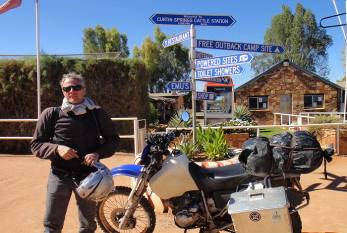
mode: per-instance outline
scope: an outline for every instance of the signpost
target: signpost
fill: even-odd
[[[209,82],[224,84],[230,84],[232,80],[230,79],[232,78],[226,77],[214,77],[210,78],[205,78],[197,79],[195,80]]]
[[[282,53],[286,50],[284,48],[278,45],[269,45],[259,44],[243,43],[237,42],[221,41],[209,40],[197,39],[197,48],[217,49],[228,50],[232,50],[250,52],[272,53]]]
[[[189,91],[191,90],[191,83],[189,82],[169,82],[166,86],[166,88],[172,91],[174,90]]]
[[[215,93],[211,92],[196,92],[196,100],[214,100],[215,98]]]
[[[214,99],[214,93],[202,94],[198,94],[202,92],[196,92],[196,70],[195,65],[196,51],[195,53],[196,45],[196,33],[195,26],[231,26],[237,21],[231,16],[207,15],[192,15],[170,14],[160,14],[156,13],[158,14],[154,14],[150,17],[150,21],[155,24],[172,25],[190,25],[189,37],[187,32],[178,35],[164,41],[162,46],[167,47],[183,41],[190,38],[191,43],[190,50],[191,80],[192,102],[193,142],[196,143],[196,99],[204,99],[206,95],[210,98]],[[217,75],[220,76],[227,76],[233,74],[241,73],[243,69],[239,66],[234,66],[223,68],[225,72],[220,72],[217,70],[209,71],[203,70],[199,70],[201,77],[205,76],[201,74],[210,72],[215,73],[228,73],[228,75]],[[176,85],[170,84],[170,88],[176,88]],[[226,72],[227,68],[231,71]]]
[[[248,63],[252,61],[254,57],[250,54],[248,53],[244,53],[246,54],[238,54],[226,56],[210,58],[211,59],[199,59],[195,60],[196,68],[197,69],[201,69],[219,67],[228,66],[236,64],[244,63]]]
[[[182,42],[186,40],[190,39],[190,31],[185,31],[187,32],[183,32],[176,35],[170,38],[166,39],[162,42],[163,47],[165,48]]]
[[[154,14],[149,18],[151,22],[155,24],[174,25],[186,25],[207,26],[231,26],[237,21],[231,16],[207,15],[191,15],[171,14]]]
[[[243,70],[243,69],[240,65],[237,65],[233,66],[223,67],[217,68],[213,68],[196,70],[196,78],[198,79],[205,78],[218,77],[227,76],[231,76],[237,74],[241,74]]]

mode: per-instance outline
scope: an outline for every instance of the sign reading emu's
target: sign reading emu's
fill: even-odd
[[[223,41],[207,40],[197,39],[197,48],[217,49],[228,50],[232,50],[250,52],[274,53],[282,53],[286,50],[284,48],[278,45],[271,45],[257,44],[245,43],[235,42]]]
[[[155,24],[176,25],[187,25],[208,26],[229,26],[233,25],[236,21],[232,16],[206,15],[190,15],[168,14],[154,14],[150,17],[150,21]]]
[[[191,83],[189,82],[169,82],[166,86],[166,88],[172,91],[174,90],[189,91],[191,90]]]

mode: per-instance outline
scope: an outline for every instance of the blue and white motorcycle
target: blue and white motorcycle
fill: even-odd
[[[264,178],[252,176],[246,173],[241,163],[215,168],[203,168],[195,163],[188,160],[187,156],[178,150],[169,151],[168,147],[175,137],[173,132],[165,134],[155,134],[150,136],[147,141],[147,145],[142,152],[140,165],[131,164],[118,166],[112,169],[113,176],[123,175],[137,179],[132,189],[128,187],[116,186],[106,199],[98,203],[97,221],[101,229],[105,232],[153,232],[156,224],[156,218],[153,205],[148,190],[155,193],[162,201],[165,206],[171,209],[176,225],[186,231],[190,229],[200,229],[200,232],[236,232],[232,219],[228,212],[228,202],[232,193],[238,192],[253,186],[266,185]],[[293,233],[301,233],[301,220],[297,210],[304,202],[308,202],[308,194],[301,189],[300,185],[299,176],[289,177],[282,177],[271,178],[272,187],[279,186],[284,187],[288,195],[289,199],[288,211],[290,215],[290,222]],[[181,119],[186,122],[189,118],[189,114],[182,114]]]

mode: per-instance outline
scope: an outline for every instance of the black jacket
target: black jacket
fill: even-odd
[[[119,137],[113,123],[107,113],[101,108],[93,110],[88,110],[86,114],[81,115],[67,114],[61,111],[60,108],[50,107],[43,111],[37,123],[36,128],[31,145],[31,150],[34,155],[40,158],[51,160],[52,167],[65,170],[71,172],[83,172],[89,170],[88,167],[82,164],[83,159],[86,154],[96,152],[100,155],[100,159],[109,157],[113,155],[116,149],[119,139]],[[58,145],[64,145],[76,150],[80,158],[78,159],[65,160],[58,155],[57,150]],[[101,146],[98,137],[98,126],[100,133],[104,140],[104,142]]]

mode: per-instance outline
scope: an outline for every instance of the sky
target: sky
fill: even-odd
[[[235,24],[229,27],[196,26],[196,39],[202,39],[262,44],[264,43],[264,34],[271,25],[271,20],[273,16],[281,13],[283,4],[289,6],[294,13],[296,3],[301,3],[305,9],[310,10],[315,16],[319,24],[321,18],[335,14],[335,9],[332,0],[220,0],[172,0],[168,1],[140,0],[58,0],[39,0],[40,18],[40,34],[41,50],[48,54],[78,54],[83,53],[83,30],[88,27],[93,27],[100,25],[107,29],[116,28],[119,32],[127,34],[129,51],[133,50],[134,46],[141,46],[146,37],[153,37],[154,27],[159,26],[162,31],[169,36],[189,30],[189,26],[155,25],[149,20],[150,16],[156,13],[172,14],[209,15],[216,15],[231,16],[236,20]],[[35,0],[22,0],[21,6],[0,15],[0,55],[15,54],[36,54],[35,35]],[[334,82],[344,76],[345,70],[342,60],[343,56],[343,48],[345,43],[341,27],[327,28],[326,33],[333,38],[333,44],[328,50],[329,57],[328,62],[330,70],[329,80]],[[236,87],[246,82],[255,76],[249,64],[244,64],[242,74],[232,77]],[[241,53],[234,51],[203,49],[198,50],[209,53],[215,56],[223,56]],[[340,13],[345,12],[345,0],[335,0]],[[324,22],[328,24],[338,24],[337,18]],[[189,47],[189,42],[183,42],[184,46]],[[6,1],[0,0],[0,4]]]

